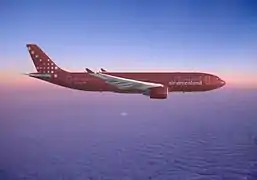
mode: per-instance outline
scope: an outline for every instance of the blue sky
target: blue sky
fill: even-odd
[[[0,106],[0,179],[8,179],[22,178],[49,179],[67,176],[72,179],[97,178],[101,175],[116,179],[127,177],[133,179],[147,179],[151,178],[169,179],[206,178],[206,176],[235,179],[255,178],[256,172],[256,146],[254,141],[257,136],[256,119],[257,96],[256,90],[222,89],[205,93],[174,93],[165,101],[152,101],[147,97],[140,95],[119,95],[111,93],[93,93],[71,90],[23,76],[10,77],[18,87],[1,86],[8,73],[30,72],[35,70],[26,48],[26,43],[38,43],[57,64],[65,69],[83,71],[85,67],[96,69],[102,67],[112,70],[189,70],[206,71],[215,73],[228,72],[232,78],[257,82],[257,6],[255,1],[219,0],[215,1],[209,0],[164,0],[114,0],[87,0],[75,1],[61,0],[57,1],[47,0],[42,1],[30,0],[0,0],[0,97],[1,101]],[[121,116],[121,112],[126,112],[128,116]]]
[[[94,69],[102,67],[113,70],[194,70],[215,72],[248,73],[256,75],[257,65],[257,13],[256,9],[257,5],[254,1],[240,1],[236,0],[230,1],[178,0],[174,1],[116,0],[52,1],[10,0],[12,1],[1,1],[0,12],[0,40],[0,54],[1,60],[0,71],[14,70],[19,71],[33,71],[33,67],[25,47],[26,43],[33,42],[41,46],[54,61],[65,69],[83,71],[86,66]]]

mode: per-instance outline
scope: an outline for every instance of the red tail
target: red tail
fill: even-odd
[[[39,47],[35,44],[28,44],[26,45],[27,47],[29,52],[35,66],[37,70],[37,72],[42,73],[54,74],[58,74],[58,72],[63,71],[63,70],[56,65]]]

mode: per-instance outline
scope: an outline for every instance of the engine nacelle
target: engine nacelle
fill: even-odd
[[[155,87],[157,88],[152,88],[147,91],[148,92],[143,93],[143,94],[148,96],[153,99],[166,99],[168,96],[168,88],[166,87]]]

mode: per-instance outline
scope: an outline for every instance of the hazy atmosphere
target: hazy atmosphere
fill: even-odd
[[[170,71],[204,71],[219,74],[231,84],[252,86],[257,87],[257,76],[256,72],[257,66],[256,52],[257,46],[257,19],[256,2],[252,0],[231,1],[215,0],[206,1],[202,0],[193,1],[189,0],[156,1],[136,0],[114,0],[58,1],[12,1],[1,1],[0,14],[1,33],[0,53],[1,61],[0,70],[8,79],[20,73],[35,71],[25,47],[26,43],[35,43],[41,46],[57,64],[67,70],[84,71],[85,66],[95,69],[102,67],[115,71],[122,70],[129,71],[142,70],[147,71],[151,70]]]
[[[0,180],[18,180],[22,179],[41,180],[73,179],[106,180],[204,180],[257,180],[257,174],[257,32],[257,5],[255,1],[187,0],[155,1],[136,0],[35,1],[0,1],[0,160]],[[24,76],[22,73],[36,72],[34,66],[26,48],[26,43],[36,43],[63,69],[83,72],[86,67],[96,70],[103,68],[113,71],[192,71],[207,72],[216,74],[227,82],[226,87],[208,92],[190,93],[170,93],[167,100],[153,100],[141,95],[129,95],[110,93],[86,92],[64,88]]]

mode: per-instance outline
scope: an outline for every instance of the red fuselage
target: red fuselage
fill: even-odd
[[[221,87],[225,85],[225,82],[218,77],[217,76],[205,73],[191,72],[104,72],[107,74],[120,77],[148,82],[158,83],[162,84],[168,88],[169,92],[187,92],[208,91],[216,89]],[[86,72],[74,73],[65,72],[60,74],[57,78],[51,77],[36,77],[37,78],[51,83],[69,88],[86,91],[98,91],[102,92],[105,91],[123,93],[142,93],[135,90],[121,90],[117,88],[106,83],[102,80],[92,76]],[[37,73],[31,73],[30,76],[35,77]]]

